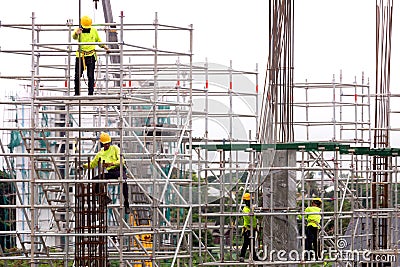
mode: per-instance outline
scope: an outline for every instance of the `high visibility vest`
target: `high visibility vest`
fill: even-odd
[[[90,169],[94,168],[98,165],[98,161],[101,160],[101,162],[109,163],[113,163],[115,165],[113,166],[107,167],[107,170],[111,170],[117,168],[119,168],[120,162],[120,148],[116,145],[112,145],[106,150],[105,151],[103,147],[90,162]],[[88,168],[88,163],[84,164],[83,163],[83,167]]]
[[[256,220],[255,216],[251,217],[248,215],[244,215],[243,218],[243,228],[250,229],[251,227],[251,220],[252,218],[253,229],[256,229],[257,224],[257,220]],[[242,210],[243,213],[250,213],[251,210],[250,209],[248,206],[245,206]]]
[[[89,33],[83,33],[83,31],[80,35],[80,42],[82,43],[89,42],[93,43],[94,42],[99,42],[101,43],[102,41],[99,36],[97,29],[91,27]],[[95,55],[96,51],[95,50],[96,46],[92,44],[81,44],[80,47],[81,54],[79,54],[79,49],[77,49],[76,53],[76,57],[86,56],[90,56]],[[73,40],[79,40],[79,35],[76,34],[77,28],[72,35]],[[104,47],[104,45],[99,45],[100,47]]]
[[[306,215],[307,222],[307,226],[311,226],[316,227],[319,229],[320,227],[321,215],[319,214],[308,214],[310,215]],[[321,212],[321,208],[313,206],[309,206],[311,207],[307,207],[305,210],[306,213],[317,212]]]

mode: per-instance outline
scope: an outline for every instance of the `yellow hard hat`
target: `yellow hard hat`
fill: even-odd
[[[106,144],[111,142],[111,138],[109,134],[103,132],[100,134],[100,138],[99,138],[101,143],[104,144]]]
[[[243,200],[250,200],[250,193],[245,193],[243,196]]]
[[[83,28],[90,28],[92,24],[92,19],[88,16],[83,16],[80,21],[81,24]]]
[[[322,199],[318,197],[316,197],[311,200],[313,201],[317,201],[322,203]]]

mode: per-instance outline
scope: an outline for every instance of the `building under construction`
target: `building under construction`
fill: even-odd
[[[2,46],[1,55],[14,60],[30,60],[30,75],[0,74],[1,82],[12,84],[0,104],[3,117],[0,139],[0,191],[0,266],[312,266],[399,266],[398,244],[400,225],[398,208],[399,196],[398,160],[400,149],[391,147],[390,142],[399,129],[390,125],[400,111],[390,104],[399,96],[390,90],[390,68],[392,1],[377,1],[376,84],[371,84],[365,75],[346,82],[342,73],[335,74],[330,82],[299,83],[293,82],[293,1],[274,1],[270,0],[270,45],[264,89],[259,91],[258,66],[252,71],[236,70],[232,62],[224,66],[207,62],[193,62],[193,28],[161,24],[156,15],[152,24],[125,24],[122,11],[116,24],[110,18],[97,29],[108,37],[101,45],[110,46],[110,52],[97,51],[95,95],[87,95],[87,78],[81,78],[81,96],[74,96],[73,79],[76,51],[80,45],[70,37],[78,25],[71,20],[64,24],[38,24],[34,12],[30,24],[10,24],[2,22],[0,30],[23,37],[28,48],[15,50]],[[82,171],[80,167],[91,159],[101,148],[99,135],[106,131],[120,149],[128,179],[96,180],[92,177],[105,173],[103,168]],[[315,196],[323,199],[319,237],[321,256],[307,262],[304,256],[306,233],[305,210]],[[249,237],[256,241],[249,249],[249,255],[243,263],[238,261],[242,241],[242,194],[251,193],[252,216],[257,218],[257,233]],[[125,212],[122,195],[124,182],[128,184],[129,212]],[[51,35],[69,36],[67,41],[56,43]],[[251,250],[258,252],[259,261],[253,261]],[[175,48],[167,42],[179,39]],[[110,196],[111,203],[104,203],[105,196]]]

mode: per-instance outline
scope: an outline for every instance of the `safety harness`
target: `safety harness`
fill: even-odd
[[[83,63],[83,70],[86,70],[86,66],[85,57],[94,55],[96,52],[95,50],[91,50],[89,51],[81,51],[81,56]]]

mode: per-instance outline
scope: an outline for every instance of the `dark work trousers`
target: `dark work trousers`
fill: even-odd
[[[255,247],[255,234],[253,235],[253,239],[250,238],[250,230],[248,230],[244,232],[243,235],[244,240],[243,243],[241,250],[240,257],[245,258],[246,252],[249,247],[251,251],[251,249],[250,245],[252,240],[253,245],[253,260],[258,261],[258,258]]]
[[[93,95],[94,91],[94,76],[96,60],[95,55],[91,55],[93,56],[86,56],[84,57],[86,66],[88,82],[88,95]],[[84,70],[83,60],[81,56],[80,58],[76,57],[75,68],[75,74],[74,83],[75,95],[80,95],[79,79],[82,75]],[[80,69],[80,74],[79,72]]]
[[[128,187],[127,182],[126,183],[127,175],[126,177],[126,172],[124,169],[123,174],[123,180],[124,178],[123,187],[124,207],[129,209]],[[120,175],[120,168],[117,168],[110,170],[106,173],[104,173],[104,179],[109,180],[114,179],[118,179]],[[95,186],[95,191],[97,194],[100,190],[99,183],[96,183]],[[97,180],[98,180],[100,176],[96,176],[92,179]]]
[[[306,233],[305,248],[308,252],[309,251],[313,250],[315,253],[315,257],[319,257],[318,238],[318,228],[310,225],[306,227]]]

